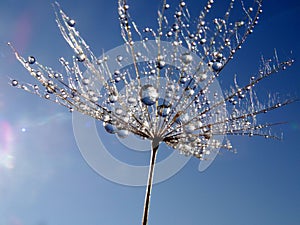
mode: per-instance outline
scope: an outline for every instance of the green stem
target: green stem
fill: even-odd
[[[161,141],[157,138],[154,138],[152,141],[152,145],[150,162],[149,169],[147,185],[147,187],[145,195],[144,209],[142,221],[142,225],[147,225],[148,219],[149,210],[151,193],[152,187],[153,178],[154,172],[155,163],[156,159],[157,151],[159,147],[159,142]]]

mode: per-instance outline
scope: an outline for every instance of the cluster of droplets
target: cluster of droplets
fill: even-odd
[[[150,140],[157,139],[187,155],[191,155],[201,159],[208,159],[212,152],[216,153],[221,148],[233,150],[229,140],[223,141],[223,135],[241,135],[273,137],[266,129],[275,124],[256,124],[256,115],[284,106],[294,100],[280,101],[276,99],[267,105],[263,105],[258,102],[253,87],[263,79],[291,65],[293,61],[279,62],[276,54],[273,60],[262,60],[262,66],[257,75],[252,77],[246,85],[239,86],[235,79],[232,89],[224,94],[215,87],[219,74],[240,48],[257,23],[261,12],[261,1],[255,1],[253,6],[246,8],[243,2],[240,3],[243,8],[240,19],[231,21],[230,17],[234,4],[234,0],[230,1],[229,6],[223,17],[213,19],[211,23],[206,18],[212,8],[213,0],[209,0],[200,14],[196,23],[191,18],[187,5],[184,1],[180,1],[172,17],[168,18],[165,14],[172,6],[164,1],[162,9],[158,13],[158,28],[145,27],[141,32],[129,14],[129,5],[123,0],[119,0],[119,6],[118,10],[122,37],[125,41],[126,53],[117,55],[113,58],[104,55],[98,59],[93,53],[77,31],[75,27],[75,21],[67,16],[56,3],[56,21],[63,36],[75,53],[71,64],[63,58],[59,59],[65,69],[65,74],[59,73],[48,67],[41,65],[32,55],[25,59],[12,47],[16,57],[33,77],[37,79],[37,84],[22,84],[13,78],[11,85],[35,94],[69,108],[71,112],[75,110],[102,121],[105,129],[108,133],[117,135],[121,138],[125,138],[131,133]],[[143,44],[136,47],[136,35]],[[110,62],[116,63],[118,68],[110,69]],[[132,63],[127,65],[128,57]],[[150,49],[155,47],[156,51]]]

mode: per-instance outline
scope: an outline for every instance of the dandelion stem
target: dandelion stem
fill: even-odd
[[[152,186],[154,171],[155,164],[157,152],[159,145],[160,139],[158,138],[154,138],[152,141],[152,145],[150,162],[149,169],[147,185],[147,187],[145,195],[144,209],[142,221],[142,225],[147,225],[148,219],[148,215],[149,211],[150,201]]]

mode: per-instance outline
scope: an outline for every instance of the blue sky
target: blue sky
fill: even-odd
[[[84,160],[77,147],[72,128],[72,116],[66,109],[24,92],[10,87],[8,83],[11,76],[28,82],[33,81],[14,58],[6,43],[10,40],[23,56],[35,55],[42,63],[61,70],[57,59],[62,56],[69,58],[73,53],[61,36],[55,22],[51,1],[23,0],[2,0],[0,5],[0,198],[0,225],[97,225],[102,224],[111,225],[120,224],[125,225],[140,224],[144,197],[144,187],[133,187],[120,185],[109,181],[95,173]],[[300,129],[300,104],[296,103],[261,117],[260,121],[287,121],[287,124],[274,128],[274,132],[284,132],[284,141],[267,140],[262,138],[237,137],[232,139],[234,147],[238,150],[238,154],[225,152],[217,157],[209,169],[202,173],[198,171],[198,160],[193,159],[173,177],[154,186],[150,211],[149,224],[229,225],[234,224],[253,225],[300,225],[300,149],[299,145]],[[294,57],[296,63],[290,68],[266,80],[257,87],[258,93],[263,97],[268,92],[281,94],[284,98],[290,95],[300,97],[300,65],[299,24],[300,2],[295,0],[265,1],[260,23],[235,58],[222,73],[222,84],[226,87],[231,83],[233,74],[248,78],[258,69],[260,56],[272,57],[275,47],[280,58]],[[122,44],[117,17],[117,2],[98,0],[75,1],[60,0],[61,7],[76,21],[81,34],[93,49],[96,55]],[[156,22],[156,11],[160,5],[160,1],[142,1],[131,0],[132,17],[142,27]],[[186,1],[193,13],[203,8],[202,2]],[[138,160],[148,159],[146,153],[130,152],[130,155],[139,154]],[[123,153],[131,150],[123,149],[119,157],[123,157]],[[117,155],[120,149],[111,149]],[[102,134],[104,139],[109,134]]]

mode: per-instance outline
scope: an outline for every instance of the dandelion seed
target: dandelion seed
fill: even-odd
[[[23,84],[16,80],[11,80],[11,85],[64,106],[71,112],[75,110],[101,121],[106,131],[110,134],[114,134],[121,138],[126,138],[130,133],[152,141],[152,148],[142,224],[147,225],[151,189],[156,156],[159,146],[163,142],[167,145],[185,155],[192,156],[204,161],[209,160],[218,153],[220,148],[235,152],[228,138],[224,143],[219,137],[224,135],[257,136],[268,138],[279,138],[269,133],[269,128],[278,124],[257,124],[256,117],[260,115],[293,102],[295,100],[271,100],[269,104],[263,105],[257,100],[254,90],[254,86],[266,78],[292,65],[293,60],[279,62],[277,56],[272,60],[262,59],[262,64],[257,74],[251,78],[247,84],[240,86],[234,79],[234,86],[228,91],[223,93],[213,88],[223,70],[243,44],[258,22],[262,9],[262,0],[255,0],[251,7],[246,8],[243,2],[230,1],[229,6],[223,17],[218,16],[210,21],[208,16],[215,1],[209,0],[200,14],[196,23],[192,22],[188,9],[188,2],[180,1],[172,17],[167,19],[163,12],[171,6],[164,1],[163,6],[158,15],[158,28],[145,27],[141,33],[138,26],[130,16],[130,9],[126,0],[118,0],[118,10],[122,37],[126,46],[128,56],[116,55],[113,60],[119,64],[119,69],[110,71],[109,65],[109,59],[105,54],[101,57],[97,58],[75,28],[75,20],[69,18],[61,9],[58,3],[55,3],[56,13],[56,21],[59,29],[66,41],[74,51],[73,62],[67,62],[64,58],[59,59],[65,69],[65,73],[61,73],[40,64],[32,55],[26,60],[11,46],[17,59],[32,76],[37,79],[37,84]],[[242,9],[237,20],[231,19],[230,16],[235,4],[242,4]],[[132,65],[126,65],[126,58],[132,58]],[[88,71],[89,77],[83,75],[84,69]],[[150,56],[154,51],[156,55],[154,59]]]

